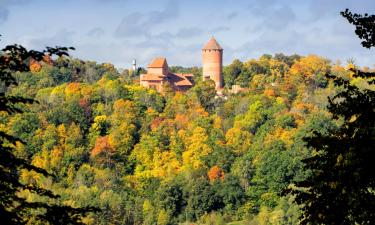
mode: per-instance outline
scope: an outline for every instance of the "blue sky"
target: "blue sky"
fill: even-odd
[[[375,14],[375,0],[208,0],[0,0],[0,22],[1,46],[16,43],[39,50],[46,46],[74,46],[77,50],[71,53],[75,57],[100,62],[110,62],[121,68],[129,68],[133,58],[137,59],[139,66],[146,66],[152,58],[165,55],[170,65],[201,66],[201,48],[213,34],[224,49],[224,63],[228,64],[236,58],[245,61],[252,58],[256,58],[266,53],[271,54],[278,53],[291,54],[295,53],[303,55],[316,54],[329,58],[333,61],[340,60],[344,63],[350,58],[354,58],[359,65],[372,67],[375,63],[375,52],[361,47],[359,39],[354,35],[354,27],[338,14],[347,7],[354,12]]]

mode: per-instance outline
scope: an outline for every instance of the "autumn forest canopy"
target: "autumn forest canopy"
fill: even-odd
[[[361,173],[373,169],[371,162],[362,160],[364,155],[356,155],[356,146],[368,147],[365,153],[373,160],[373,141],[365,142],[374,136],[373,80],[370,75],[375,69],[367,67],[359,68],[352,59],[347,62],[333,62],[323,56],[305,55],[265,54],[256,59],[236,60],[223,68],[225,97],[216,97],[215,84],[210,81],[202,81],[201,67],[171,67],[171,72],[194,73],[195,86],[185,93],[175,92],[166,86],[163,94],[139,85],[139,71],[117,70],[112,64],[81,60],[67,56],[70,49],[50,49],[39,54],[9,48],[1,50],[1,99],[0,128],[2,152],[10,152],[0,158],[2,190],[18,189],[12,200],[1,205],[0,216],[17,214],[14,223],[41,224],[62,222],[92,224],[176,224],[181,223],[212,224],[296,224],[302,220],[324,224],[337,220],[305,206],[304,201],[316,206],[312,198],[325,188],[333,188],[332,193],[351,192],[353,184],[343,184],[332,178],[360,177],[353,186],[362,184],[366,192],[368,199],[374,199],[373,174],[366,172],[367,179],[361,177]],[[361,214],[361,207],[355,206],[343,209],[343,225],[356,221],[360,224],[372,224],[374,214]],[[338,172],[321,177],[315,175],[324,168],[331,168],[322,162],[332,162]],[[239,85],[243,91],[233,94],[228,91],[232,85]],[[5,172],[14,175],[10,184],[3,182]],[[13,160],[20,159],[14,167],[5,163],[8,156]],[[347,199],[366,201],[358,196],[344,195]],[[56,220],[60,212],[66,212],[66,218]],[[322,150],[338,153],[330,158]],[[342,202],[336,193],[331,202]],[[307,189],[315,184],[323,184],[317,189]],[[332,143],[340,150],[329,150]],[[361,102],[357,109],[349,107]],[[48,207],[56,207],[56,211],[50,211]],[[364,142],[355,142],[357,136]],[[360,95],[361,101],[352,97]],[[303,215],[308,211],[312,217]],[[27,205],[34,202],[41,205]],[[349,154],[342,149],[350,149]],[[363,207],[374,207],[370,204]]]

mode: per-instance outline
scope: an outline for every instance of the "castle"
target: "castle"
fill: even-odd
[[[194,84],[193,79],[193,74],[171,73],[169,70],[166,58],[160,57],[161,58],[156,58],[148,65],[148,69],[146,74],[140,74],[140,84],[147,88],[153,88],[159,92],[163,92],[164,85],[165,85],[167,81],[174,91],[180,91],[184,92],[191,88]],[[212,79],[215,83],[215,87],[218,92],[223,88],[222,60],[223,54],[223,50],[214,37],[213,36],[203,48],[202,54],[203,80]]]

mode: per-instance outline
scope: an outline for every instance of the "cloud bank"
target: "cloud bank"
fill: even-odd
[[[264,53],[272,54],[282,52],[286,54],[295,53],[305,55],[314,53],[331,59],[344,61],[349,58],[355,58],[359,64],[371,66],[375,60],[374,54],[360,46],[360,41],[353,32],[354,28],[338,14],[346,8],[359,13],[375,11],[375,2],[371,0],[358,1],[354,0],[309,0],[305,1],[291,0],[234,1],[224,0],[191,1],[171,0],[148,1],[144,0],[109,1],[97,0],[57,1],[27,0],[0,0],[0,22],[5,43],[19,43],[31,48],[41,48],[47,45],[63,45],[77,47],[73,56],[100,62],[111,62],[120,67],[130,67],[134,57],[143,66],[147,65],[153,57],[165,56],[172,65],[201,66],[201,48],[213,34],[224,48],[224,63],[230,63],[235,59],[246,60],[259,57]]]

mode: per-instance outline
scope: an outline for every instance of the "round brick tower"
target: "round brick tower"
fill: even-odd
[[[223,49],[221,47],[217,42],[213,36],[203,48],[202,50],[203,72],[203,79],[205,80],[210,79],[214,81],[215,82],[216,90],[221,89],[223,86],[222,64]]]

